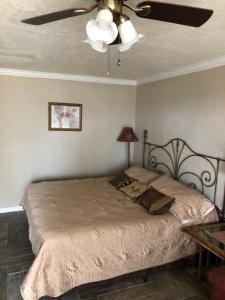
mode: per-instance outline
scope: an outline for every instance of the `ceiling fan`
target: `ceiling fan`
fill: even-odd
[[[98,13],[96,19],[93,19],[88,22],[86,28],[88,38],[85,42],[90,44],[95,51],[106,52],[109,45],[118,45],[119,51],[125,51],[131,48],[132,45],[140,40],[144,36],[137,33],[132,23],[127,15],[123,11],[124,6],[135,13],[138,17],[146,19],[155,20],[189,26],[195,27],[199,27],[205,23],[210,18],[213,13],[212,10],[175,4],[152,1],[147,1],[141,2],[137,5],[132,4],[126,0],[95,0],[94,4],[88,8],[73,8],[46,14],[23,20],[21,22],[33,25],[40,25],[89,13],[98,8]]]

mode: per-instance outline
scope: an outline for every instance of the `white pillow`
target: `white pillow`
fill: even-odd
[[[191,224],[202,223],[205,217],[212,212],[215,208],[214,204],[199,192],[198,191],[183,184],[167,176],[163,175],[157,179],[152,182],[150,185],[160,192],[175,199],[175,203],[171,206],[170,211],[175,216],[180,220],[182,224]],[[217,218],[215,216],[213,221],[218,221],[218,215]]]
[[[135,165],[126,170],[125,173],[130,177],[141,182],[141,183],[148,184],[150,183],[158,177],[160,175],[154,172],[143,168],[139,166]]]

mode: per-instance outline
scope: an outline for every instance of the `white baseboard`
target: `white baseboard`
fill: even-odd
[[[18,207],[10,207],[4,208],[0,208],[0,214],[3,213],[15,212],[19,211],[23,211],[23,208],[20,206],[16,206]]]

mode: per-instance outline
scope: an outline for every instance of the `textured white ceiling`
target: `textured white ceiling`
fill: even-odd
[[[0,67],[37,71],[83,75],[106,76],[107,54],[96,52],[82,42],[86,38],[85,27],[88,20],[95,17],[97,10],[87,15],[72,18],[40,26],[33,26],[21,23],[20,20],[41,14],[74,7],[87,7],[95,2],[91,0],[66,0],[0,0],[0,7],[1,14],[0,23]],[[122,64],[119,68],[115,65],[119,54],[115,45],[111,52],[112,78],[140,79],[156,75],[162,72],[169,72],[206,60],[224,56],[225,52],[225,0],[164,0],[164,2],[176,3],[213,9],[214,13],[212,17],[206,24],[199,28],[195,28],[155,21],[146,20],[136,17],[131,11],[127,11],[133,22],[138,32],[144,34],[145,40],[136,45],[130,50],[121,54]],[[132,1],[137,3],[142,1]]]

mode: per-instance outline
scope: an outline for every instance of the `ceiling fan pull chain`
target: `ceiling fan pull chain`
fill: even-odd
[[[117,66],[120,67],[121,65],[121,54],[119,50],[118,51],[118,55]]]
[[[119,48],[118,50],[118,55],[117,66],[121,66],[121,52]],[[120,35],[119,36],[119,44],[121,44],[122,43]]]
[[[110,62],[110,45],[108,45],[108,53],[107,68],[107,74],[108,76],[111,75]]]

